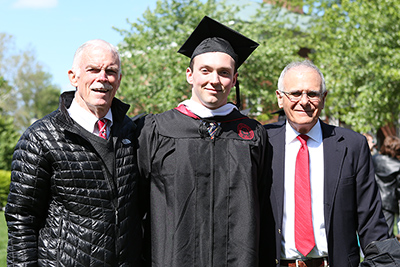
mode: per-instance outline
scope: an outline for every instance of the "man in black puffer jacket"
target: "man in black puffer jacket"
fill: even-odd
[[[121,81],[120,59],[117,50],[110,44],[102,40],[91,40],[84,44],[76,51],[72,68],[69,72],[69,78],[76,91],[62,93],[59,108],[30,126],[19,140],[13,155],[10,191],[5,213],[7,222],[9,239],[7,260],[8,266],[140,266],[140,256],[142,235],[141,224],[142,215],[137,170],[135,129],[136,125],[126,116],[129,106],[114,98]],[[98,121],[106,118],[104,125],[97,125]]]

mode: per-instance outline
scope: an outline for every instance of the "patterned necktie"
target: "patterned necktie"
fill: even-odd
[[[104,139],[107,139],[107,126],[108,120],[104,118],[100,119],[97,122],[98,127],[99,131],[99,136]]]
[[[315,245],[312,218],[311,197],[309,163],[309,154],[307,145],[308,135],[300,135],[296,138],[302,143],[296,159],[295,172],[295,243],[298,251],[305,256],[312,250]]]
[[[214,139],[214,136],[217,131],[219,125],[217,124],[219,123],[214,122],[210,122],[207,128],[207,130],[209,133],[211,139]]]

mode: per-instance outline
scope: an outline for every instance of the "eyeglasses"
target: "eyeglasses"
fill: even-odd
[[[308,99],[311,101],[315,102],[319,101],[322,95],[322,93],[321,92],[311,91],[307,92],[297,91],[293,91],[291,92],[279,91],[286,95],[290,101],[295,102],[299,101],[302,98],[303,94],[307,95]]]

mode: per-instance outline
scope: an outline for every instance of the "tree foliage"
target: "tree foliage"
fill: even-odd
[[[49,113],[57,108],[60,89],[51,83],[51,75],[43,70],[41,64],[37,62],[32,49],[22,50],[17,50],[12,36],[0,33],[0,132],[0,169],[10,171],[13,151],[21,132],[25,130],[30,125],[34,119],[40,118]]]
[[[304,31],[309,19],[298,13],[290,11],[282,6],[286,6],[286,1],[276,1],[275,5],[272,5],[263,3],[258,7],[256,15],[248,20],[243,31],[245,35],[250,36],[261,44],[252,55],[248,61],[246,81],[247,80],[248,84],[243,92],[251,101],[251,107],[257,102],[256,108],[262,113],[257,117],[262,123],[270,118],[271,111],[276,111],[278,108],[275,91],[277,90],[277,82],[281,72],[286,65],[295,60],[303,60],[304,58],[300,56],[300,52],[303,48]],[[295,3],[290,10],[299,9]]]
[[[5,77],[0,76],[0,113],[2,114],[5,110],[9,110],[10,108],[15,107],[15,101],[12,96],[12,88],[4,78]]]
[[[357,131],[364,131],[375,130],[389,122],[398,122],[400,110],[400,30],[399,22],[400,18],[400,2],[395,0],[373,0],[369,1],[353,0],[344,0],[342,1],[325,1],[320,5],[310,4],[310,15],[316,14],[315,19],[311,25],[310,32],[311,37],[308,45],[317,51],[312,55],[313,61],[319,66],[325,75],[329,92],[326,113],[343,121]]]
[[[11,180],[11,173],[10,171],[0,170],[0,211],[5,206],[7,202],[7,198],[9,193],[9,187]]]
[[[58,98],[60,94],[60,88],[51,82],[52,76],[44,70],[44,67],[37,61],[33,49],[29,48],[25,50],[20,50],[16,48],[13,37],[9,35],[0,33],[0,72],[3,76],[0,85],[0,108],[2,108],[3,115],[11,116],[14,120],[15,126],[21,131],[25,130],[32,122],[32,120],[40,118],[54,110],[58,107]]]
[[[186,99],[190,96],[190,89],[186,81],[185,72],[189,60],[183,56],[177,54],[178,47],[192,31],[204,14],[214,15],[222,18],[222,13],[217,11],[215,0],[204,3],[199,0],[183,1],[171,0],[173,1],[158,1],[154,11],[147,10],[137,22],[132,22],[130,30],[119,30],[125,36],[120,48],[122,56],[123,70],[123,78],[119,94],[134,107],[136,112],[161,112],[175,106],[177,102]]]
[[[12,117],[8,116],[0,115],[0,170],[11,170],[11,164],[14,148],[18,140],[20,135],[14,125],[14,121]]]
[[[6,114],[5,109],[9,108],[8,104],[9,105],[13,103],[12,98],[10,93],[12,88],[8,84],[4,78],[0,76],[0,170],[10,170],[13,151],[16,144],[18,140],[19,136],[18,130],[14,127],[14,121],[12,117]]]
[[[147,10],[137,22],[130,23],[131,29],[118,31],[125,37],[120,47],[123,57],[123,70],[124,76],[119,95],[132,105],[131,114],[143,112],[161,112],[173,107],[181,101],[190,97],[190,88],[186,81],[185,72],[190,60],[176,52],[196,26],[203,16],[207,15],[223,23],[260,43],[256,50],[239,70],[239,78],[242,98],[259,120],[264,122],[270,118],[270,112],[277,109],[275,93],[278,77],[285,65],[294,60],[300,60],[299,51],[305,49],[311,52],[307,55],[324,73],[329,93],[324,111],[328,118],[338,119],[358,131],[374,130],[390,122],[398,122],[400,110],[400,90],[399,86],[400,74],[399,32],[400,2],[393,0],[373,0],[369,1],[353,0],[334,0],[314,1],[310,0],[274,1],[274,5],[265,3],[254,5],[257,12],[254,16],[243,15],[244,1],[228,0],[224,1],[210,0],[158,0],[157,6],[153,11]],[[231,102],[235,99],[234,93],[231,93]],[[306,14],[301,14],[303,6]]]
[[[132,112],[136,114],[142,112],[161,112],[174,107],[181,101],[191,97],[190,87],[186,81],[185,71],[189,64],[190,59],[177,53],[177,51],[205,15],[217,20],[229,26],[252,39],[258,41],[261,45],[239,69],[239,78],[242,98],[246,100],[247,108],[252,108],[252,112],[259,110],[266,110],[265,114],[276,108],[276,101],[274,95],[276,81],[279,72],[286,62],[295,57],[299,46],[294,42],[287,42],[285,36],[289,38],[293,34],[289,31],[284,31],[284,22],[274,20],[279,14],[279,9],[267,8],[263,5],[259,4],[260,11],[258,15],[245,20],[237,15],[244,6],[228,5],[222,1],[210,0],[206,1],[194,0],[159,0],[154,11],[147,10],[137,22],[132,22],[130,30],[119,30],[124,39],[120,46],[122,57],[124,75],[119,94],[124,99],[133,106]],[[235,101],[235,93],[231,92],[230,101]],[[282,59],[278,62],[276,58]]]

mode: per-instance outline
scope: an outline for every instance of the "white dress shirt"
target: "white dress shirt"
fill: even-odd
[[[310,177],[313,227],[316,247],[306,256],[309,258],[315,258],[328,255],[324,218],[324,161],[322,131],[319,120],[317,124],[306,134],[310,137],[307,142],[310,158]],[[301,253],[297,251],[295,244],[294,224],[295,222],[295,196],[294,180],[295,174],[295,165],[297,154],[300,148],[301,144],[297,137],[300,134],[292,128],[287,121],[286,126],[285,155],[284,184],[285,189],[284,196],[284,209],[282,233],[283,235],[281,257],[285,259],[304,258]]]
[[[75,98],[74,98],[72,102],[70,107],[68,108],[68,112],[71,118],[82,127],[88,131],[96,135],[99,135],[99,130],[97,125],[97,121],[100,119],[95,116],[95,115],[83,108],[78,104]],[[113,123],[111,109],[109,109],[108,113],[103,117],[109,120],[108,124],[107,125],[107,137],[110,136],[111,127]]]

